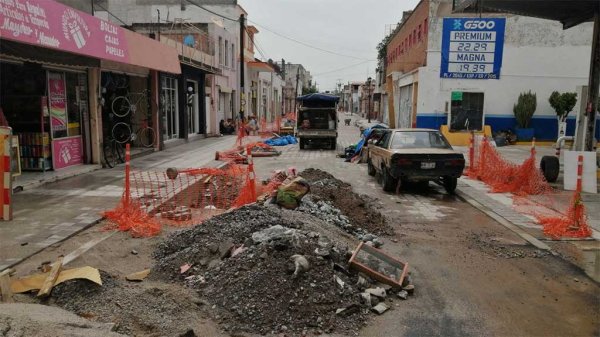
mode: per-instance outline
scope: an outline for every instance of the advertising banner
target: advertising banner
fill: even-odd
[[[442,47],[440,77],[445,78],[476,79],[499,79],[502,62],[503,48],[504,44],[505,18],[443,18]]]
[[[70,137],[58,139],[52,141],[53,155],[53,165],[54,169],[59,169],[83,163],[82,146],[82,136],[73,136],[75,137]]]
[[[7,39],[43,47],[51,48],[103,59],[122,62],[127,62],[129,58],[125,33],[124,29],[108,22],[61,4],[52,0],[0,0],[0,37]]]
[[[52,72],[48,72],[48,86],[50,118],[50,122],[53,138],[63,136],[61,135],[66,135],[67,125],[66,96],[65,78],[63,73]]]

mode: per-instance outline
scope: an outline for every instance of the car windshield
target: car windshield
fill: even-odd
[[[398,132],[394,135],[391,147],[393,149],[425,148],[439,148],[446,149],[451,147],[445,139],[439,132],[433,131],[401,131],[403,132]]]

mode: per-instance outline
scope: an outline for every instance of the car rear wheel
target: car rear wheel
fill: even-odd
[[[395,191],[398,181],[397,179],[393,178],[386,167],[383,167],[382,172],[383,170],[383,190],[386,192],[391,192]]]
[[[447,176],[443,178],[443,185],[445,189],[448,194],[454,194],[457,186],[457,179],[459,178]]]
[[[301,138],[300,137],[299,143],[299,147],[301,150],[305,148],[305,140]]]
[[[368,175],[370,176],[374,176],[376,175],[376,171],[375,167],[374,167],[369,159],[367,162],[368,171]]]

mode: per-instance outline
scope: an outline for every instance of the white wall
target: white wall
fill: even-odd
[[[537,94],[538,106],[534,117],[546,116],[552,118],[555,114],[547,100],[553,90],[576,92],[576,86],[587,84],[592,33],[592,24],[584,24],[564,31],[560,23],[547,20],[509,15],[494,15],[498,17],[506,17],[505,41],[502,66],[499,80],[440,79],[442,20],[443,16],[468,16],[448,14],[447,3],[443,3],[439,8],[434,0],[429,14],[442,16],[430,19],[427,66],[419,69],[419,91],[417,109],[417,114],[443,113],[452,91],[471,91],[484,93],[484,114],[513,116],[513,105],[521,92],[530,90]]]

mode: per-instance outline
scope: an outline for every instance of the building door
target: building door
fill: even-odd
[[[413,87],[411,83],[411,85],[404,86],[400,88],[399,113],[399,128],[411,128],[412,124],[411,122],[412,116],[412,106],[413,108],[412,99],[412,91]]]
[[[187,80],[187,86],[188,90],[187,97],[188,129],[188,134],[197,134],[199,129],[199,109],[198,86],[198,82],[190,80]]]
[[[452,131],[483,131],[483,117],[484,97],[484,93],[478,92],[452,92],[451,97],[450,129]]]
[[[177,79],[166,76],[162,78],[161,89],[161,111],[163,123],[162,122],[164,140],[166,140],[178,138],[179,123],[178,102],[178,88]]]

